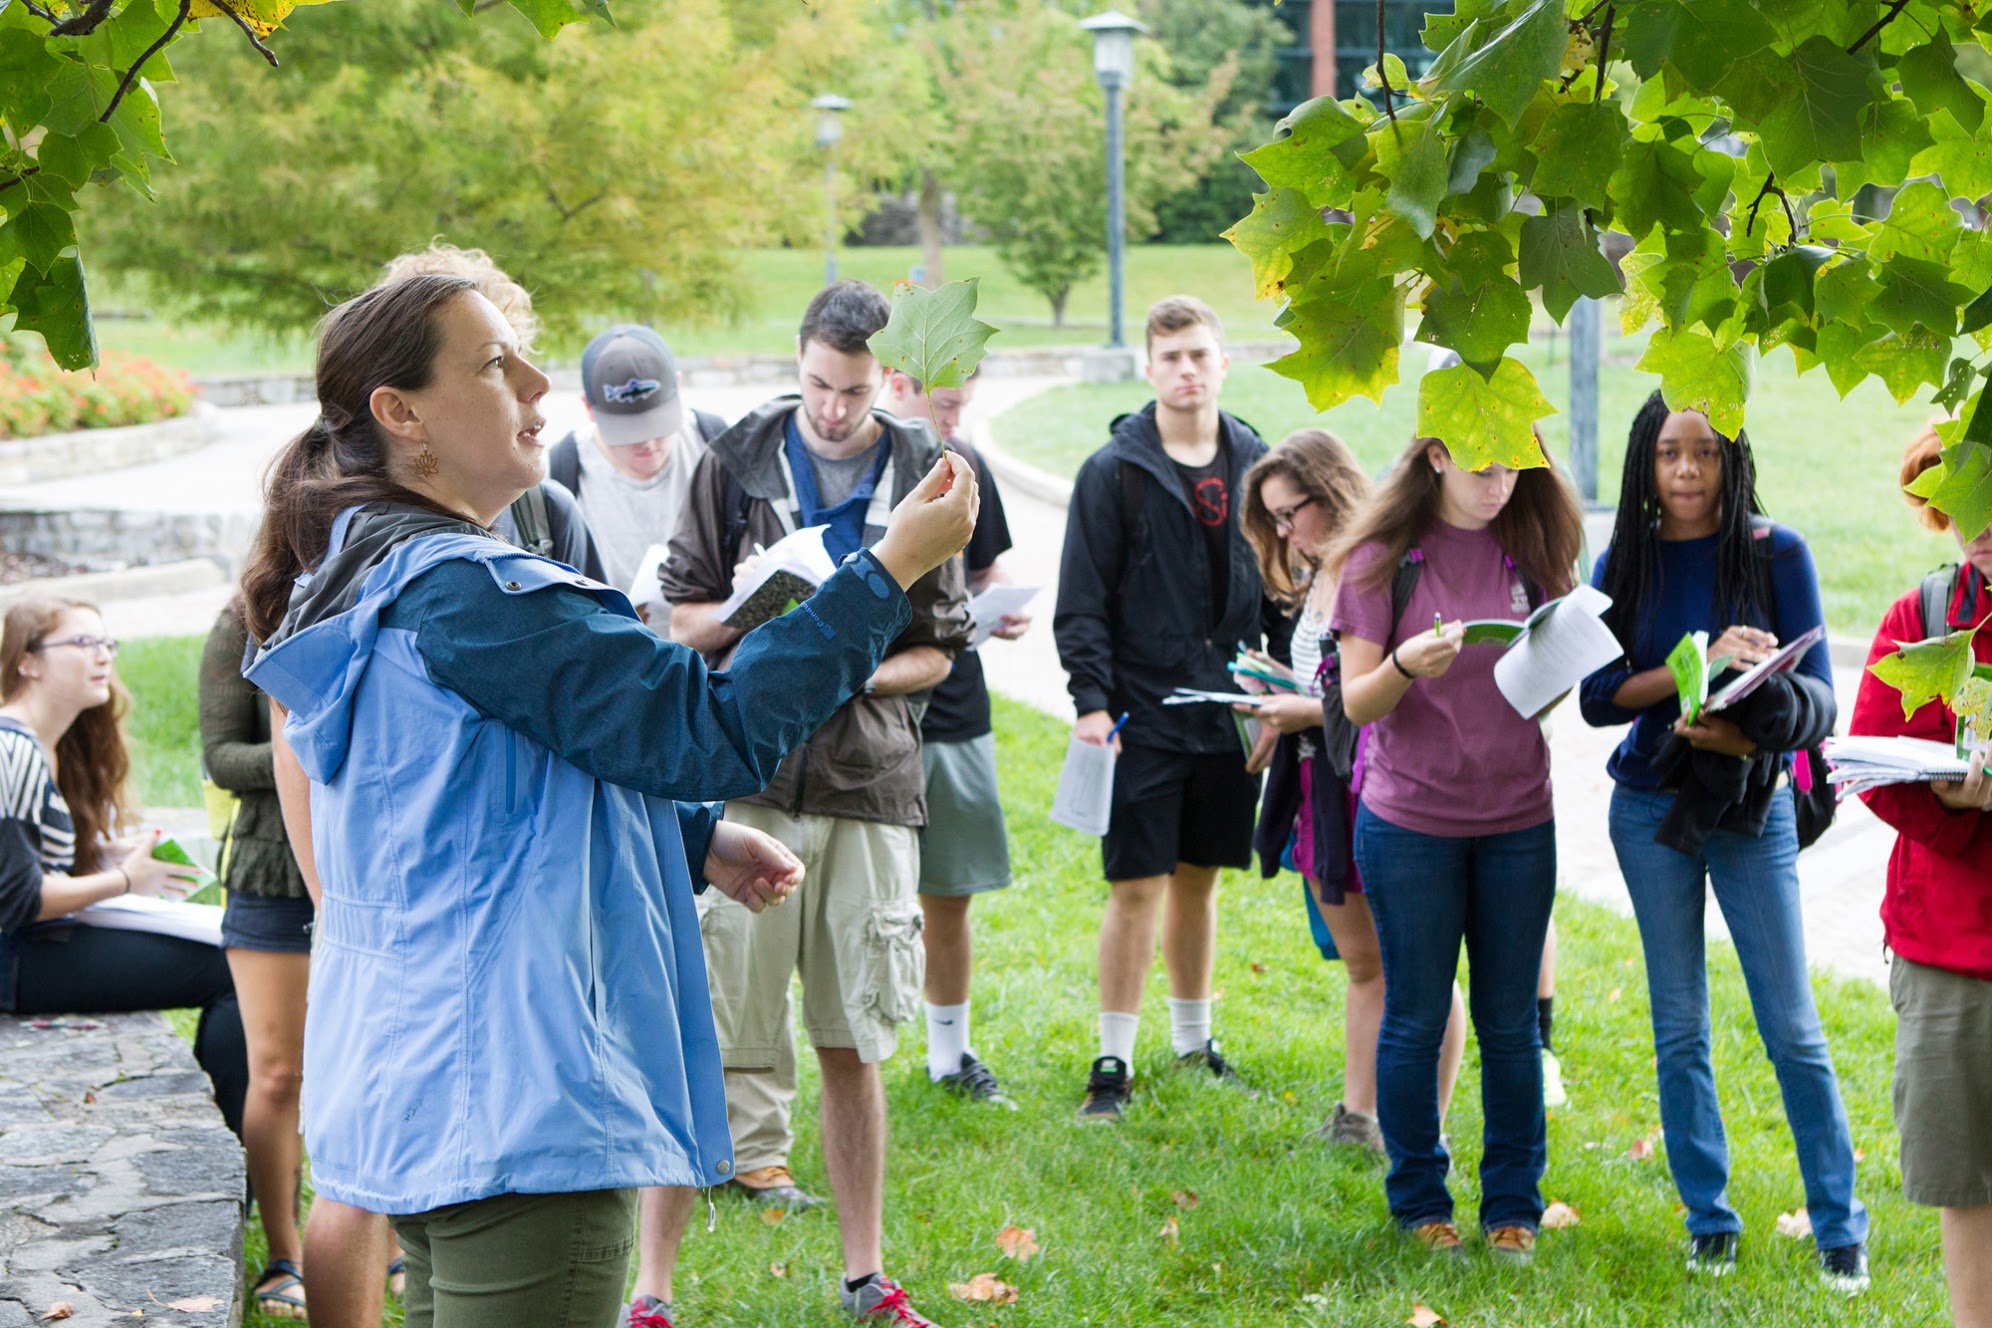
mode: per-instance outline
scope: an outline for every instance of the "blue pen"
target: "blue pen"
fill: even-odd
[[[1129,712],[1124,712],[1110,731],[1105,741],[1110,744],[1128,721],[1130,716]]]

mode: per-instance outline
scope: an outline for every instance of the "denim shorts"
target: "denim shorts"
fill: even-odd
[[[277,953],[309,953],[315,910],[310,897],[259,897],[230,892],[222,924],[222,941],[225,948]]]

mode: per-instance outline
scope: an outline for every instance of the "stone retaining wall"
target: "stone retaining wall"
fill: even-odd
[[[241,1148],[222,1122],[206,1081],[186,1044],[157,1013],[41,1019],[0,1016],[0,1328],[31,1328],[59,1302],[72,1307],[65,1325],[152,1323],[232,1328],[240,1323],[245,1174]]]
[[[0,542],[12,549],[98,570],[179,562],[196,558],[209,558],[231,577],[245,558],[255,535],[259,517],[244,513],[155,512],[96,508],[20,508],[0,511]]]
[[[189,414],[151,423],[116,428],[90,429],[32,438],[0,441],[0,486],[13,486],[88,475],[170,459],[199,449],[212,441],[216,431],[214,406],[198,400]]]

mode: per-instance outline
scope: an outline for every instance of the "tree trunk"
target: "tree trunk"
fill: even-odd
[[[1053,328],[1062,330],[1064,323],[1066,306],[1070,291],[1069,285],[1059,289],[1051,298],[1053,317]]]
[[[942,216],[942,187],[931,168],[923,165],[921,169],[917,221],[922,253],[922,268],[926,286],[937,289],[944,281],[944,266]]]

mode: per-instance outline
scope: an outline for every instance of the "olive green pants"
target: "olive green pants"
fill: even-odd
[[[608,1328],[620,1312],[636,1224],[636,1190],[623,1189],[561,1194],[506,1194],[392,1219],[406,1258],[407,1276],[404,1325],[408,1328]]]

